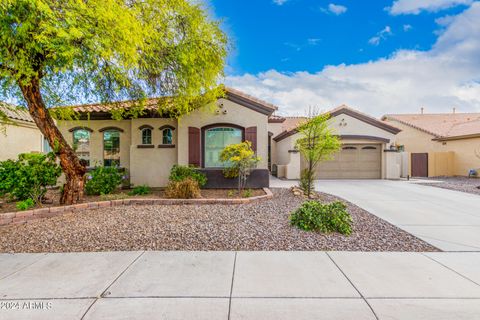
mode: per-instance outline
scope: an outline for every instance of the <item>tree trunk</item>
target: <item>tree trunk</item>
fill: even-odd
[[[84,176],[87,170],[80,162],[74,151],[66,141],[54,122],[45,105],[40,92],[40,80],[37,78],[33,78],[26,84],[20,80],[19,83],[23,95],[27,103],[30,114],[41,132],[48,141],[52,149],[59,159],[61,167],[66,178],[66,183],[64,184],[63,193],[60,202],[63,204],[74,204],[83,198],[84,188]]]
[[[311,188],[313,181],[312,179],[313,175],[313,165],[311,160],[309,160],[308,169],[308,188],[307,195],[310,199],[311,191],[312,188]]]

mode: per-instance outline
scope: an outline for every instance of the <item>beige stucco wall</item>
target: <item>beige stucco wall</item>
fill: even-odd
[[[4,131],[0,131],[0,161],[11,159],[17,159],[19,154],[33,152],[43,152],[43,136],[35,125],[32,123],[20,121],[16,121],[16,125],[4,125]]]
[[[132,139],[130,153],[130,180],[133,185],[140,185],[145,184],[152,187],[162,187],[167,185],[170,171],[173,165],[177,163],[177,129],[172,132],[173,136],[173,143],[176,148],[158,148],[158,145],[162,144],[162,132],[158,129],[164,125],[169,125],[177,128],[177,121],[172,119],[157,119],[150,118],[146,119],[132,119]],[[143,125],[149,125],[153,127],[152,134],[152,143],[156,148],[139,149],[137,145],[141,144],[141,130],[138,128]]]
[[[68,131],[70,129],[79,126],[87,127],[93,130],[90,136],[90,162],[91,166],[99,165],[103,165],[103,133],[98,131],[103,128],[114,126],[123,129],[124,131],[120,133],[120,166],[129,170],[130,170],[130,155],[131,133],[131,120],[92,120],[88,121],[61,121],[58,123],[58,127],[68,143],[73,144],[73,133]]]
[[[103,135],[99,130],[106,127],[118,127],[124,130],[120,136],[120,166],[129,170],[130,180],[133,185],[140,185],[144,184],[154,187],[164,187],[167,183],[170,170],[175,163],[188,165],[188,127],[191,126],[200,128],[207,125],[218,123],[230,123],[245,127],[257,126],[257,153],[262,159],[258,165],[259,168],[267,169],[268,153],[267,155],[268,135],[267,126],[268,116],[249,109],[224,99],[220,99],[219,103],[223,103],[224,107],[220,110],[214,105],[205,107],[179,119],[143,118],[119,121],[113,120],[67,121],[60,121],[59,126],[62,133],[71,145],[74,136],[68,129],[85,126],[92,129],[90,144],[90,160],[92,165],[103,165]],[[161,148],[157,147],[162,143],[162,132],[158,129],[164,125],[170,125],[176,128],[173,132],[173,142],[176,148]],[[152,142],[156,148],[137,148],[141,141],[141,131],[139,127],[143,125],[149,125],[153,127],[152,134]],[[226,109],[226,115],[222,111]],[[216,113],[217,108],[220,112]]]
[[[403,130],[397,136],[397,143],[404,146],[406,151],[410,153],[429,153],[429,176],[452,175],[467,176],[469,169],[480,169],[480,160],[475,156],[475,150],[480,150],[480,138],[475,138],[444,141],[433,141],[434,136],[396,121],[390,121],[391,124]]]
[[[277,158],[278,154],[277,147],[277,142],[272,139],[275,137],[283,131],[283,123],[268,123],[268,132],[272,132],[271,143],[271,163],[273,164],[277,164],[279,163]]]
[[[184,116],[178,120],[178,163],[184,165],[188,165],[188,127],[194,127],[201,128],[205,126],[220,123],[229,123],[238,125],[246,128],[256,126],[257,128],[257,154],[261,159],[257,167],[263,169],[267,169],[268,155],[268,116],[249,109],[225,99],[220,99],[217,103],[197,110],[188,115]],[[220,104],[223,104],[223,109],[216,106]]]

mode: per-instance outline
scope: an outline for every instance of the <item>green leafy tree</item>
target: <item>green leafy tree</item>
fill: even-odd
[[[333,133],[329,126],[328,121],[331,115],[327,114],[317,114],[313,112],[309,119],[298,127],[298,131],[301,137],[296,141],[296,147],[304,158],[306,163],[306,167],[301,173],[301,180],[300,185],[306,195],[310,197],[311,193],[314,189],[314,183],[316,168],[319,163],[326,160],[330,160],[334,154],[340,149],[341,145],[340,139],[335,135]]]
[[[216,85],[223,73],[227,47],[227,40],[218,23],[209,19],[203,6],[196,1],[178,0],[0,0],[0,98],[13,101],[22,101],[27,107],[32,118],[55,152],[66,178],[61,203],[74,203],[83,197],[85,168],[57,128],[54,118],[71,120],[79,118],[70,108],[57,108],[54,113],[49,107],[75,103],[79,101],[100,101],[104,103],[128,99],[136,101],[134,108],[122,109],[120,103],[113,103],[112,118],[117,119],[141,115],[147,97],[172,97],[168,99],[157,99],[159,110],[172,116],[180,116],[215,99],[222,94],[222,89]]]
[[[239,193],[244,189],[249,175],[251,171],[256,165],[260,160],[260,158],[256,156],[252,148],[250,141],[245,141],[238,144],[232,144],[225,147],[222,151],[220,155],[220,160],[223,162],[229,164],[225,171],[231,178],[232,174],[232,170],[236,174],[232,175],[238,177],[238,189]]]

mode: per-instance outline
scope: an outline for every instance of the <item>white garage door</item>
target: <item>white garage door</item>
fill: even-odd
[[[320,163],[317,167],[317,179],[381,179],[381,144],[345,144],[339,152],[335,156],[333,160]]]

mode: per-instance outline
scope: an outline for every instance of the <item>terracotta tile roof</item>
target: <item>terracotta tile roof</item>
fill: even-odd
[[[271,123],[283,123],[286,119],[286,118],[282,116],[274,115],[273,114],[268,118],[268,122]]]
[[[264,106],[265,108],[270,109],[273,111],[278,110],[278,107],[272,104],[245,93],[239,90],[229,87],[224,87],[228,97],[228,94],[232,94],[240,96],[248,100],[250,100],[259,104],[260,105]]]
[[[82,113],[105,113],[110,111],[116,108],[123,108],[127,109],[131,108],[135,106],[136,101],[132,100],[122,101],[114,103],[103,104],[99,103],[78,105],[76,106],[70,106],[74,111]],[[227,99],[230,97],[236,97],[250,101],[256,108],[266,112],[266,113],[271,114],[278,108],[272,104],[246,94],[238,90],[231,88],[225,88]],[[163,98],[151,98],[146,100],[144,110],[154,111],[158,110],[158,104],[160,99],[167,100],[171,98],[165,97]]]
[[[386,120],[392,120],[414,128],[432,135],[439,139],[461,137],[475,135],[480,135],[480,113],[445,113],[443,114],[390,114],[386,115],[381,119]]]
[[[25,108],[17,107],[12,106],[2,102],[0,102],[0,112],[1,112],[6,115],[9,119],[14,120],[19,120],[27,122],[34,122],[29,113]]]
[[[105,103],[107,104],[97,103],[87,104],[71,106],[64,106],[67,108],[72,108],[75,112],[84,113],[104,113],[109,112],[114,109],[120,108],[129,109],[136,105],[137,101],[131,100],[123,101],[112,103]],[[147,110],[157,110],[158,106],[159,98],[154,98],[150,99],[146,99],[144,109]],[[60,108],[64,108],[64,107],[57,107]]]
[[[341,105],[325,113],[330,114],[332,118],[341,114],[345,114],[355,118],[391,133],[396,134],[402,131],[398,128],[366,114],[352,108],[346,105]],[[299,120],[295,125],[285,130],[275,137],[274,136],[274,140],[278,142],[298,132],[297,128],[301,122]],[[308,118],[303,118],[300,120],[304,120]]]

